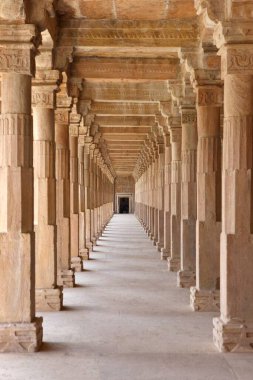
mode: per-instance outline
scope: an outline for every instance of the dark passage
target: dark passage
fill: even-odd
[[[129,212],[129,198],[125,197],[127,198],[122,197],[121,199],[120,197],[119,203],[120,201],[119,210],[120,214],[128,214]]]

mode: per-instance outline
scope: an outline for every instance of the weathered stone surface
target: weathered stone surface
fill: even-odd
[[[15,352],[20,353],[25,352],[32,353],[38,351],[41,347],[43,335],[43,330],[42,326],[43,318],[35,318],[34,322],[21,323],[0,323],[0,352]]]

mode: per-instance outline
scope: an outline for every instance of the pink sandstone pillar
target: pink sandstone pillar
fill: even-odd
[[[55,165],[56,167],[56,212],[57,234],[57,268],[58,280],[62,284],[62,269],[68,267],[70,260],[70,162],[69,139],[69,115],[71,104],[71,98],[68,98],[67,93],[63,94],[64,90],[64,85],[62,85],[60,94],[57,94],[57,109],[55,113],[55,131],[56,153]]]
[[[35,192],[34,196],[35,202],[34,216],[35,232],[36,270],[36,309],[42,311],[58,311],[62,309],[63,298],[62,287],[57,286],[57,249],[56,202],[55,154],[55,119],[54,114],[55,110],[55,92],[59,78],[59,72],[55,70],[43,70],[43,75],[39,69],[36,74],[36,78],[33,83],[32,97],[34,125],[33,131],[34,145],[33,158],[34,156],[34,186]]]
[[[165,145],[165,157],[164,180],[164,245],[161,251],[161,259],[166,260],[170,256],[171,234],[171,151],[170,134],[168,133],[164,135]]]
[[[241,45],[226,45],[220,52],[223,63],[224,89],[224,122],[223,145],[222,198],[222,215],[221,252],[221,304],[220,317],[214,319],[214,326],[213,335],[216,346],[222,351],[240,352],[253,350],[253,227],[253,180],[252,176],[253,168],[253,67],[253,45]]]
[[[9,38],[13,39],[13,47],[5,46],[3,41],[0,48],[1,94],[2,99],[0,121],[0,182],[1,188],[0,207],[1,211],[0,226],[0,352],[35,352],[41,347],[43,333],[42,324],[42,318],[35,318],[35,246],[33,216],[34,203],[33,188],[33,139],[31,109],[31,78],[33,74],[34,56],[33,46],[31,42],[36,34],[35,26],[30,25],[9,25],[0,27],[0,40],[8,33]],[[14,47],[16,41],[20,42]]]
[[[178,274],[177,282],[179,287],[188,288],[195,286],[196,256],[196,225],[197,203],[197,189],[196,185],[197,163],[197,118],[196,109],[184,108],[181,110],[182,118],[182,173],[181,196],[181,261],[180,270]]]
[[[198,138],[197,161],[197,203],[196,248],[196,287],[191,287],[191,295],[190,302],[194,311],[219,311],[220,253],[221,211],[221,131],[220,133],[221,90],[219,86],[208,86],[198,87],[197,100],[197,118]]]
[[[175,127],[174,126],[170,128],[171,140],[172,153],[171,170],[171,234],[170,232],[171,240],[171,248],[170,257],[168,257],[168,269],[171,271],[176,272],[179,270],[180,266],[181,240],[181,139],[182,131],[181,126]]]

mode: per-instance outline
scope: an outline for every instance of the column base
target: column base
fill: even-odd
[[[71,269],[67,270],[62,270],[60,275],[58,277],[58,283],[65,288],[73,288],[75,285],[75,280],[74,271]]]
[[[218,290],[213,291],[205,290],[199,290],[195,287],[191,287],[190,290],[190,304],[193,311],[201,311],[205,312],[218,311],[220,310],[220,291]]]
[[[168,266],[168,270],[172,272],[178,272],[180,268],[180,258],[173,258],[169,257],[168,259],[167,257]]]
[[[163,248],[161,244],[158,242],[156,244],[157,251],[160,252],[161,252],[162,248]]]
[[[235,320],[228,321],[227,323],[223,322],[221,318],[213,318],[213,340],[215,345],[220,352],[253,352],[253,322],[247,324],[245,321]]]
[[[170,255],[169,251],[168,251],[164,248],[162,248],[161,251],[161,260],[167,260]]]
[[[77,256],[78,257],[72,257],[71,260],[71,269],[75,272],[82,272],[83,270],[83,262],[81,257]]]
[[[79,255],[82,261],[83,260],[85,261],[89,260],[89,250],[87,247],[79,251]]]
[[[177,274],[177,286],[183,288],[190,288],[195,286],[196,284],[196,277],[195,272],[194,272],[190,270],[179,270]]]
[[[63,304],[63,290],[62,286],[60,286],[54,289],[47,288],[49,289],[36,289],[35,293],[36,307],[36,311],[42,311],[40,312],[49,311],[58,311],[62,310]]]
[[[33,322],[29,323],[8,323],[0,324],[0,353],[9,352],[21,353],[26,352],[31,353],[39,351],[42,344],[43,332],[43,325],[42,327],[43,318],[35,318]]]
[[[91,252],[93,248],[93,246],[92,242],[86,242],[86,250],[87,248],[88,252]]]

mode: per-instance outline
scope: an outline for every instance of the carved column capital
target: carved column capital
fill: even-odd
[[[39,70],[36,72],[36,76],[33,81],[32,92],[32,105],[35,107],[47,108],[52,109],[56,107],[56,92],[59,88],[59,84],[61,76],[59,70]]]
[[[223,90],[221,86],[209,85],[205,85],[207,86],[198,86],[197,89],[197,105],[200,107],[210,106],[217,107],[221,107],[223,103]]]

